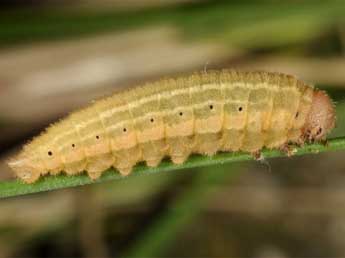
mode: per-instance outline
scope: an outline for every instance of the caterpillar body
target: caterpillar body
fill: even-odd
[[[264,147],[271,148],[280,148],[288,143],[302,144],[306,141],[323,139],[335,125],[335,113],[332,101],[324,92],[317,90],[292,76],[278,73],[258,72],[243,72],[232,70],[223,70],[200,73],[173,79],[164,79],[128,90],[117,93],[112,96],[96,102],[84,109],[71,114],[66,118],[50,126],[40,135],[24,146],[22,151],[8,162],[18,177],[28,183],[34,182],[42,175],[59,173],[63,171],[69,175],[73,175],[86,171],[91,179],[96,179],[107,169],[112,166],[124,175],[128,175],[136,163],[144,160],[148,166],[156,167],[165,156],[170,156],[173,163],[179,164],[184,162],[191,153],[212,155],[219,151],[241,151],[256,153]]]

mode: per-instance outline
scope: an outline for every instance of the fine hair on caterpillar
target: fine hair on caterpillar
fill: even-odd
[[[28,183],[34,182],[41,176],[49,174],[55,175],[63,171],[70,176],[86,171],[90,178],[97,179],[107,168],[114,167],[123,175],[128,175],[137,162],[145,161],[148,166],[156,167],[166,155],[176,164],[181,164],[193,153],[212,155],[219,151],[231,152],[244,151],[256,155],[264,147],[271,149],[285,149],[288,144],[302,144],[307,141],[322,141],[335,125],[335,113],[333,103],[326,93],[312,87],[292,76],[278,73],[260,72],[243,72],[232,70],[212,71],[208,71],[177,78],[168,78],[116,93],[112,96],[95,102],[88,107],[74,113],[47,128],[43,133],[24,146],[22,151],[8,162],[18,177]]]

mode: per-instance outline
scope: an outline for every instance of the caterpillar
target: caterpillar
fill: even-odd
[[[290,75],[266,72],[244,72],[232,70],[202,72],[178,78],[168,78],[116,93],[108,98],[102,99],[79,111],[72,113],[62,120],[50,126],[40,135],[24,146],[22,151],[7,163],[18,177],[27,183],[33,183],[41,176],[49,174],[54,175],[63,171],[70,176],[85,171],[91,179],[97,179],[107,168],[114,167],[123,175],[128,175],[137,162],[145,161],[148,167],[156,167],[164,157],[169,156],[173,163],[181,164],[193,153],[212,155],[219,151],[231,152],[242,151],[254,154],[260,151],[263,147],[281,149],[289,143],[302,144],[307,141],[318,141],[324,139],[335,125],[335,112],[333,103],[326,93],[312,87]]]

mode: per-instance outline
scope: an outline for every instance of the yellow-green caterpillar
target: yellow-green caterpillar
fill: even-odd
[[[71,114],[65,119],[54,124],[24,147],[21,153],[9,161],[9,165],[21,179],[28,183],[34,182],[42,175],[59,173],[63,171],[70,175],[77,174],[86,171],[92,179],[98,178],[102,172],[112,166],[124,175],[129,174],[136,163],[144,160],[148,166],[156,167],[165,156],[170,156],[172,162],[179,164],[184,162],[191,153],[212,155],[219,151],[243,151],[254,153],[265,147],[270,148],[280,148],[290,142],[300,144],[307,140],[321,140],[335,125],[335,111],[331,100],[324,92],[314,89],[292,76],[277,73],[259,72],[242,72],[231,70],[198,73],[179,78],[162,80],[117,93],[110,97],[96,102],[83,110]]]

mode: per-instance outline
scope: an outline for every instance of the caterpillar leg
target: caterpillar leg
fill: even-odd
[[[185,161],[189,156],[195,146],[195,141],[194,137],[186,136],[181,137],[167,138],[167,144],[169,147],[168,151],[167,149],[168,156],[170,156],[171,161],[175,164],[181,164],[185,162]]]
[[[123,151],[118,151],[114,153],[115,157],[113,167],[117,169],[120,173],[121,175],[126,176],[130,173],[134,165],[141,160],[141,151],[138,147],[134,147]]]
[[[87,173],[89,177],[93,180],[95,180],[99,178],[102,174],[103,171],[96,171],[92,172],[88,171]]]
[[[174,164],[181,164],[185,162],[189,156],[190,155],[184,155],[176,156],[178,155],[174,156],[176,155],[172,156],[171,155],[171,159]]]
[[[90,157],[88,160],[88,163],[86,167],[86,171],[87,171],[90,178],[95,179],[99,178],[104,171],[111,167],[114,162],[114,158],[112,154],[110,153],[106,153],[94,157]]]
[[[157,167],[161,162],[165,155],[165,154],[168,150],[168,146],[165,144],[160,146],[159,147],[160,151],[156,153],[151,157],[146,159],[146,162],[147,166],[152,167]]]
[[[146,163],[148,167],[157,167],[160,163],[162,161],[163,157],[156,157],[158,158],[146,160]]]
[[[286,143],[280,147],[279,150],[284,153],[289,157],[293,156],[296,151],[296,149],[293,145]]]
[[[270,172],[272,171],[271,166],[268,160],[266,160],[264,156],[261,151],[262,150],[260,150],[250,153],[252,154],[254,159],[267,167],[269,173]]]
[[[164,157],[168,149],[168,147],[165,142],[165,140],[158,140],[149,142],[145,143],[141,143],[140,146],[141,150],[142,148],[143,159],[149,167],[157,167],[158,165]]]
[[[252,152],[251,154],[255,160],[260,161],[262,161],[264,158],[262,154],[261,150],[257,150],[259,151]]]
[[[65,164],[64,171],[67,175],[74,175],[84,172],[86,168],[86,161],[84,160],[80,160],[78,161],[70,162]]]
[[[132,167],[118,167],[116,168],[122,176],[127,176],[131,173],[132,169]]]

